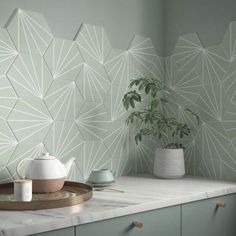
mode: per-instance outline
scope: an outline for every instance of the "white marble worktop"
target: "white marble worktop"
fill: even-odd
[[[236,193],[236,183],[230,183],[191,177],[186,177],[182,179],[172,180],[167,180],[157,179],[151,176],[141,177],[122,177],[114,184],[110,188],[122,190],[125,192],[103,191],[94,191],[94,195],[92,199],[85,203],[77,206],[60,208],[47,210],[29,211],[0,211],[0,236],[11,236],[26,235],[63,228],[86,223],[107,219],[111,218],[160,208],[194,201],[234,193]]]

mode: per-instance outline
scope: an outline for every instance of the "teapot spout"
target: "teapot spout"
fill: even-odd
[[[71,158],[65,163],[63,163],[65,168],[65,178],[69,173],[71,168],[73,163],[74,163],[75,159],[73,156],[72,158]]]

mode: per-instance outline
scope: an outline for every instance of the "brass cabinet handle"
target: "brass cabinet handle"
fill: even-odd
[[[221,201],[222,202],[218,202],[216,205],[217,208],[225,208],[226,206],[226,204],[225,203]]]
[[[132,223],[133,227],[142,228],[143,228],[143,223],[138,221],[133,221]]]

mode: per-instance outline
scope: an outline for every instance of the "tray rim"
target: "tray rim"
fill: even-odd
[[[86,192],[74,197],[64,198],[65,199],[43,200],[37,200],[28,202],[16,201],[0,201],[0,210],[22,211],[25,210],[34,210],[51,209],[55,208],[66,207],[80,204],[87,201],[92,198],[93,194],[93,190],[92,186],[89,185],[84,183],[78,182],[69,181],[65,181],[64,186],[62,187],[67,187],[65,186],[72,187],[81,188],[81,190],[86,190]],[[14,187],[14,182],[8,182],[10,183],[6,183],[0,184],[0,189]]]

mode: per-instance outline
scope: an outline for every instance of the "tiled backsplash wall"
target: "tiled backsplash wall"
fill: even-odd
[[[127,114],[123,108],[121,100],[128,86],[129,80],[134,76],[153,76],[163,78],[163,60],[155,54],[155,50],[150,39],[139,36],[135,36],[128,50],[120,50],[112,48],[103,27],[85,24],[80,27],[74,41],[54,38],[45,19],[41,14],[18,9],[10,20],[6,28],[0,30],[0,70],[1,74],[0,83],[0,128],[0,182],[9,181],[16,176],[15,169],[18,162],[24,158],[34,158],[46,151],[64,161],[73,156],[76,157],[76,162],[68,178],[73,180],[86,179],[92,169],[107,167],[113,169],[117,175],[141,172],[150,172],[152,168],[153,153],[155,146],[152,142],[147,142],[137,147],[133,140],[133,131],[123,124]]]
[[[236,22],[232,22],[229,26],[226,32],[221,44],[207,48],[203,47],[197,35],[195,34],[184,35],[178,39],[173,55],[166,59],[166,81],[172,92],[172,100],[168,107],[171,114],[177,114],[181,120],[187,121],[192,127],[194,131],[191,140],[187,140],[187,147],[185,151],[187,173],[204,176],[216,179],[236,180],[236,88]],[[200,127],[195,125],[192,119],[183,112],[184,106],[188,106],[198,112],[202,120]]]
[[[165,79],[172,92],[172,97],[167,109],[170,114],[179,116],[179,119],[187,121],[192,127],[194,131],[192,137],[186,141],[187,147],[185,151],[187,172],[191,174],[207,176],[218,179],[236,180],[236,101],[235,97],[236,71],[235,57],[236,53],[236,23],[231,23],[221,45],[209,48],[203,48],[196,34],[192,34],[180,37],[172,56],[163,59],[157,55],[150,39],[136,35],[127,50],[114,49],[110,44],[103,27],[84,24],[80,27],[74,41],[54,38],[42,14],[21,10],[17,10],[5,28],[0,30],[0,171],[0,181],[4,182],[16,177],[15,170],[17,163],[22,159],[27,157],[34,158],[47,151],[63,161],[68,160],[72,156],[76,157],[76,162],[68,178],[74,180],[86,179],[92,169],[107,167],[112,169],[119,175],[133,173],[152,172],[153,157],[156,143],[149,139],[137,146],[135,145],[133,135],[136,127],[128,128],[124,123],[127,113],[123,108],[121,101],[124,94],[132,77],[149,76]],[[202,124],[197,127],[189,116],[182,111],[185,106],[190,107],[198,112],[202,119]]]

